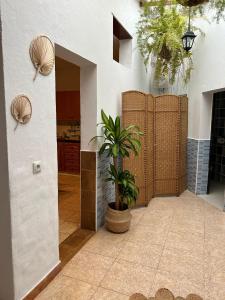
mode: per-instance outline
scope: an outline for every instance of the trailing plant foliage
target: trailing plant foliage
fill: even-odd
[[[193,67],[191,56],[191,52],[184,51],[182,45],[181,38],[187,29],[187,15],[182,15],[176,6],[165,6],[165,1],[159,1],[158,5],[153,7],[148,3],[145,4],[144,9],[137,27],[138,46],[142,56],[143,56],[145,65],[148,66],[151,56],[155,56],[155,78],[158,82],[161,78],[168,79],[171,84],[173,84],[178,73],[182,68],[184,83],[189,80],[191,71]]]
[[[210,8],[215,10],[216,12],[216,14],[214,18],[215,19],[216,19],[218,23],[220,20],[221,19],[225,20],[225,0],[211,0],[210,3]]]
[[[119,165],[118,160],[120,158],[129,157],[131,152],[136,156],[139,152],[141,148],[140,138],[143,134],[136,125],[131,125],[125,128],[122,128],[120,119],[121,118],[117,116],[114,121],[111,116],[107,116],[102,109],[101,113],[102,123],[99,124],[103,132],[103,136],[97,136],[92,138],[91,141],[100,138],[104,139],[100,149],[99,154],[107,153],[107,157],[112,157],[113,161],[113,164],[110,164],[110,169],[108,170],[109,176],[107,180],[115,184],[116,196],[116,210],[122,208],[124,203],[130,205],[134,201],[136,201],[139,192],[138,188],[135,184],[135,179],[133,175],[127,170],[122,170]]]
[[[168,80],[170,84],[174,83],[177,75],[181,73],[184,83],[188,82],[193,68],[192,53],[184,51],[181,38],[187,30],[189,6],[191,6],[191,18],[197,17],[201,16],[208,20],[207,15],[209,10],[215,12],[213,19],[218,21],[222,18],[225,19],[225,0],[171,0],[169,6],[167,0],[160,0],[156,1],[146,1],[143,8],[140,19],[137,25],[137,39],[138,47],[144,60],[146,68],[153,57],[155,64],[154,77],[157,83],[161,79]],[[203,34],[202,30],[192,25],[192,31]]]
[[[121,208],[125,202],[129,207],[135,200],[136,202],[139,193],[139,189],[136,185],[135,183],[135,179],[134,175],[129,172],[131,171],[125,170],[123,171],[119,169],[117,171],[112,163],[110,166],[109,175],[110,175],[106,180],[106,181],[110,181],[114,183],[114,184],[118,183],[118,189],[120,197],[120,204]]]

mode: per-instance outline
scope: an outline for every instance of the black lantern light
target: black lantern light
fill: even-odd
[[[188,31],[183,35],[182,40],[184,50],[188,52],[189,51],[190,51],[193,45],[194,41],[196,37],[196,36],[190,29],[190,6],[189,9],[189,18]]]

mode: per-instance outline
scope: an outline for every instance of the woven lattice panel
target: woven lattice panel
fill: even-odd
[[[131,156],[123,162],[124,169],[128,169],[136,175],[136,182],[140,189],[140,194],[137,203],[138,206],[148,204],[152,197],[160,195],[178,195],[186,189],[187,183],[187,176],[186,172],[187,164],[187,142],[188,120],[188,101],[187,97],[180,97],[173,95],[163,95],[155,97],[151,95],[147,95],[136,91],[130,91],[123,94],[123,125],[126,126],[133,124],[138,125],[144,133],[144,137],[142,137],[142,150],[138,157]]]
[[[147,109],[146,114],[147,122],[146,127],[147,125],[146,131],[147,135],[146,136],[146,195],[148,202],[153,198],[154,192],[154,141],[154,103],[155,101],[153,96],[148,94],[147,99]]]
[[[180,116],[181,114],[180,121],[180,150],[179,169],[179,193],[182,193],[187,187],[187,144],[188,124],[188,101],[187,97],[182,96],[181,98],[180,96]]]
[[[146,117],[145,119],[146,111],[146,95],[142,93],[134,91],[124,92],[122,99],[122,113],[123,126],[126,127],[130,125],[137,125],[144,134],[144,135],[141,139],[142,147],[140,152],[138,156],[131,155],[130,157],[123,160],[123,170],[127,169],[135,175],[136,183],[140,190],[139,197],[136,203],[136,206],[146,205],[146,169],[145,171],[146,155],[145,151],[146,149]]]
[[[166,95],[155,97],[155,147],[154,151],[155,155],[155,195],[162,195],[177,194],[178,190],[178,170],[177,168],[179,149],[179,100],[178,96]]]

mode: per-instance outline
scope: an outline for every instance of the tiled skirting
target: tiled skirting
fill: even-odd
[[[81,228],[83,229],[96,230],[96,152],[86,151],[81,151]]]
[[[210,144],[210,140],[198,140],[189,138],[188,141],[188,159],[187,157],[188,165],[188,189],[193,192],[197,194],[207,194],[208,174],[209,158]]]
[[[108,177],[108,173],[107,171],[109,167],[110,163],[110,158],[106,156],[108,155],[105,153],[100,156],[97,152],[97,229],[104,224],[104,218],[108,203],[113,202],[115,198],[115,190],[114,186],[111,182],[107,182],[104,180]]]

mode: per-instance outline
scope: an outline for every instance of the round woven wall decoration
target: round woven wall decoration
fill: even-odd
[[[31,43],[29,51],[32,62],[36,70],[36,72],[33,80],[35,80],[37,76],[38,72],[39,73],[46,76],[50,74],[53,68],[55,60],[55,53],[53,44],[50,39],[46,36],[38,36],[38,37],[34,39]]]
[[[11,106],[11,113],[14,119],[16,120],[17,124],[16,129],[18,125],[19,124],[25,124],[29,122],[31,118],[32,112],[32,108],[31,103],[28,97],[24,95],[19,95],[13,99]]]

